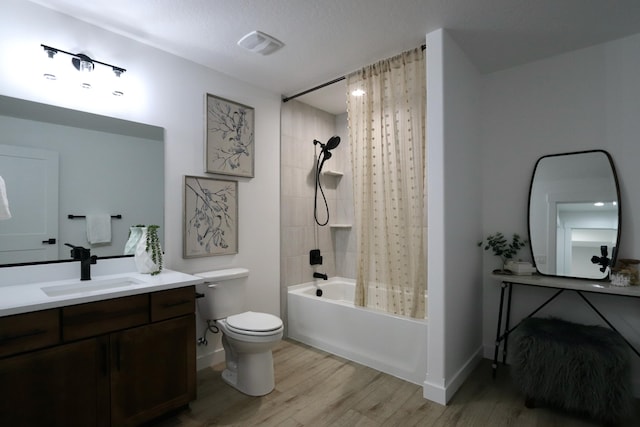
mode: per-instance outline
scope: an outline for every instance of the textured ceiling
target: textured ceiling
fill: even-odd
[[[446,28],[480,71],[487,73],[640,32],[640,1],[634,0],[179,0],[30,0],[39,4],[198,63],[277,93],[288,96],[338,77],[381,59],[386,58],[424,43],[425,34],[439,28]],[[268,56],[253,54],[235,45],[240,38],[253,30],[265,32],[286,43],[284,48]],[[344,100],[336,106],[322,107],[344,109]]]

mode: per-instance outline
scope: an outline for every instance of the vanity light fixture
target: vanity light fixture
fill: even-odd
[[[605,206],[604,205],[604,203],[602,202],[596,202],[595,201],[594,206],[599,207]]]
[[[113,80],[113,89],[112,94],[115,96],[122,96],[124,93],[121,85],[122,83],[121,78],[126,69],[110,64],[93,59],[86,55],[81,53],[73,53],[49,46],[41,44],[47,56],[47,67],[43,75],[46,79],[53,80],[57,80],[59,71],[55,68],[58,62],[54,59],[57,54],[63,54],[71,56],[71,62],[74,68],[80,72],[81,78],[81,86],[86,89],[91,89],[93,82],[93,78],[96,64],[109,68],[113,73],[112,82]]]
[[[359,97],[363,96],[365,93],[365,91],[361,89],[355,89],[357,90],[353,90],[351,93],[352,96]]]

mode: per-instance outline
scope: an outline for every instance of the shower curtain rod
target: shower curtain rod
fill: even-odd
[[[323,88],[329,86],[338,82],[346,79],[346,76],[342,76],[330,81],[314,87],[293,95],[288,97],[283,97],[282,100],[283,103],[309,93]],[[426,45],[424,44],[420,46],[422,50],[426,50]]]

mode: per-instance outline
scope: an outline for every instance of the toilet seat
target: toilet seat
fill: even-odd
[[[246,312],[230,316],[225,319],[225,325],[229,330],[238,334],[254,336],[267,336],[279,334],[283,330],[283,325],[282,321],[279,317],[266,313],[248,311]]]

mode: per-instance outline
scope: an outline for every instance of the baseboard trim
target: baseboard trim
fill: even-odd
[[[448,382],[445,378],[444,384],[439,384],[426,379],[423,384],[423,397],[429,400],[442,405],[446,405],[453,396],[462,385],[482,359],[483,349],[481,345],[474,353],[452,377]]]
[[[220,348],[210,353],[198,356],[197,359],[196,369],[199,371],[210,367],[216,365],[225,361],[224,349]]]
[[[423,384],[423,397],[426,399],[441,405],[446,405],[446,389],[442,384],[438,384],[425,380]]]

